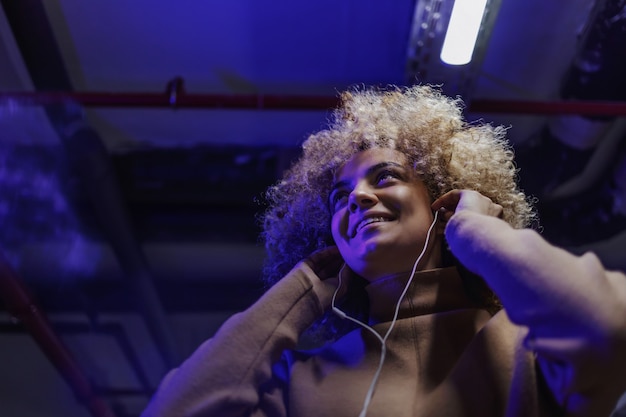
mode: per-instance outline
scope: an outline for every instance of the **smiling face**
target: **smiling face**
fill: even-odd
[[[388,275],[404,272],[410,272],[424,245],[428,229],[433,220],[430,196],[424,184],[407,165],[407,161],[404,155],[392,149],[375,148],[358,153],[338,170],[329,198],[329,204],[332,216],[331,228],[332,236],[344,259],[351,269],[369,281],[373,281]],[[431,236],[431,243],[417,269],[428,269],[440,266],[439,250],[433,250],[441,244],[438,238],[434,242]]]

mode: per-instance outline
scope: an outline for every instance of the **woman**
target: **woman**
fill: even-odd
[[[176,370],[167,375],[143,416],[537,416],[562,414],[593,417],[609,415],[619,395],[626,389],[626,361],[618,354],[626,343],[626,282],[623,274],[605,271],[592,253],[578,258],[547,244],[536,232],[525,228],[534,218],[530,204],[516,186],[512,153],[504,140],[504,129],[463,122],[459,101],[450,99],[428,86],[346,92],[329,128],[311,136],[303,145],[303,155],[268,194],[270,207],[264,218],[268,281],[277,281],[257,303],[226,321],[219,331]]]

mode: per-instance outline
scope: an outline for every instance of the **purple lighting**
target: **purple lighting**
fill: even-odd
[[[45,258],[52,259],[56,268],[49,274],[72,275],[88,275],[93,271],[96,260],[91,245],[80,229],[80,225],[66,197],[67,187],[69,182],[65,167],[64,149],[60,147],[44,146],[29,144],[8,144],[9,140],[0,136],[0,227],[2,231],[0,235],[0,248],[12,266],[18,270],[22,262],[23,253],[26,249],[40,253],[54,252]],[[13,111],[0,111],[0,117],[10,117]]]

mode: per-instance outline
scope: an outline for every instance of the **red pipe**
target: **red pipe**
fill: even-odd
[[[4,256],[0,252],[0,295],[3,299],[7,309],[13,316],[20,320],[47,357],[54,365],[71,387],[77,397],[89,410],[94,417],[115,417],[114,413],[104,401],[94,393],[91,384],[60,339],[53,330],[43,313],[32,300]]]
[[[337,106],[340,100],[334,96],[288,95],[256,95],[252,94],[242,95],[220,94],[186,94],[178,87],[163,93],[126,93],[88,92],[0,92],[0,101],[11,100],[24,105],[42,105],[61,104],[65,102],[74,102],[87,107],[152,107],[197,108],[251,109],[280,110],[326,110]],[[626,102],[594,101],[528,101],[477,99],[470,102],[468,111],[474,113],[502,113],[548,115],[567,114],[617,116],[626,116]]]
[[[626,102],[603,101],[527,101],[478,99],[471,101],[468,110],[469,112],[478,113],[500,113],[549,115],[564,114],[574,114],[592,116],[626,116]]]
[[[184,108],[218,108],[241,109],[269,109],[318,110],[324,110],[336,107],[338,103],[338,98],[329,96],[275,95],[246,95],[212,94],[156,93],[117,93],[95,92],[5,92],[0,94],[0,102],[7,100],[15,101],[24,105],[42,105],[61,104],[67,102],[74,102],[87,107],[161,107]]]

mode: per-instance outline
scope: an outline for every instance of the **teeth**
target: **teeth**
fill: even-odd
[[[369,224],[377,222],[384,222],[389,220],[382,217],[372,217],[374,218],[369,218],[361,222],[358,226],[356,232],[358,233],[361,229]]]

